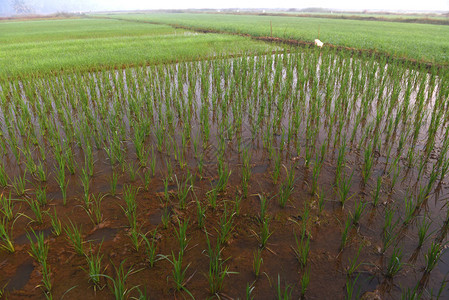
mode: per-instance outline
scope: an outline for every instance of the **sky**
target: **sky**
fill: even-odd
[[[335,0],[318,0],[313,1],[309,0],[296,1],[288,0],[276,0],[278,1],[266,0],[251,1],[243,0],[211,1],[201,0],[180,1],[170,0],[160,1],[130,0],[125,3],[138,6],[142,8],[149,7],[164,9],[165,8],[171,9],[184,8],[297,8],[318,7],[351,10],[360,10],[369,9],[380,10],[384,9],[391,10],[442,10],[449,11],[449,0],[429,0],[425,1],[407,0]],[[99,1],[113,5],[121,6],[124,1],[116,0],[101,0]]]
[[[317,0],[314,1],[310,0],[260,0],[256,1],[240,0],[215,1],[205,0],[165,0],[161,1],[141,0],[32,0],[22,0],[31,7],[38,13],[48,13],[66,11],[66,12],[81,11],[118,10],[169,9],[208,8],[212,8],[216,9],[223,8],[295,8],[299,9],[304,8],[315,7],[328,8],[342,10],[362,10],[417,11],[449,11],[449,0],[429,0],[425,1],[409,0]],[[14,13],[11,2],[15,0],[0,0],[0,15],[8,15]]]

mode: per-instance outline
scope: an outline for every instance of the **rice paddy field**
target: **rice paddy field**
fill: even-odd
[[[447,284],[449,211],[448,202],[449,140],[449,71],[445,68],[418,67],[412,62],[400,62],[368,53],[358,55],[345,51],[274,46],[242,37],[190,32],[164,26],[124,22],[116,28],[117,20],[87,20],[104,24],[93,31],[62,28],[65,33],[56,33],[53,26],[43,38],[51,45],[63,45],[65,41],[81,45],[96,36],[92,48],[79,46],[86,59],[124,40],[118,35],[132,35],[125,26],[135,27],[136,43],[117,51],[129,53],[146,45],[147,39],[187,39],[179,44],[188,50],[186,58],[176,42],[154,61],[146,56],[117,57],[98,65],[96,60],[75,63],[70,68],[69,49],[48,66],[12,66],[0,84],[0,296],[9,299],[170,299],[174,298],[265,299],[446,299],[449,295]],[[39,44],[40,38],[13,36],[1,35],[6,44]],[[0,26],[51,26],[49,21],[6,22]],[[206,43],[196,52],[190,52],[197,38]],[[71,19],[57,22],[82,22]]]
[[[411,23],[434,24],[446,24],[449,20],[448,14],[434,13],[407,13],[403,14],[399,13],[367,12],[366,13],[358,12],[308,12],[295,11],[283,12],[266,10],[264,13],[263,11],[257,12],[243,12],[240,14],[248,14],[271,15],[287,16],[310,17],[330,18],[345,19],[367,20],[376,21],[406,22]]]
[[[187,30],[177,29],[167,25],[156,25],[125,22],[117,20],[108,20],[77,18],[67,19],[11,21],[0,22],[0,78],[16,78],[38,76],[71,71],[89,71],[135,65],[163,63],[210,58],[220,55],[238,54],[244,52],[258,52],[269,51],[275,47],[252,41],[248,38],[225,35],[203,34]]]
[[[368,50],[403,58],[433,63],[447,66],[449,62],[449,42],[447,38],[449,34],[449,25],[416,24],[395,22],[355,20],[345,20],[325,18],[312,18],[280,16],[236,15],[229,14],[187,13],[139,13],[129,14],[116,14],[98,15],[128,20],[153,22],[185,26],[193,28],[230,33],[247,34],[254,36],[271,36],[280,38],[313,42],[318,37],[326,44]]]

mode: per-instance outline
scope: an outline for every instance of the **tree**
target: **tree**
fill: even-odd
[[[29,14],[33,12],[32,8],[24,2],[26,1],[24,0],[11,0],[14,11],[18,14]]]

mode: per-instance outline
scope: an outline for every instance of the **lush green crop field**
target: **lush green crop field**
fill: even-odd
[[[115,17],[152,21],[170,24],[178,24],[209,29],[250,34],[256,36],[270,36],[270,20],[273,27],[273,36],[284,38],[311,41],[317,38],[320,30],[320,39],[325,43],[356,48],[374,50],[401,57],[441,64],[447,64],[449,60],[449,26],[441,25],[415,24],[392,22],[327,19],[323,18],[299,18],[276,16],[232,15],[217,14],[181,14],[127,14],[115,15]]]
[[[19,76],[73,69],[82,70],[129,64],[160,63],[209,57],[219,54],[229,54],[241,52],[268,51],[272,46],[243,37],[212,34],[199,34],[173,28],[169,26],[127,22],[115,20],[83,19],[64,19],[62,20],[48,20],[15,22],[0,22],[0,67],[3,76]]]
[[[326,12],[281,12],[282,14],[303,16],[306,15],[313,15],[319,17],[329,17],[327,16],[336,17],[342,17],[349,18],[353,17],[358,18],[378,18],[394,20],[439,20],[444,21],[449,20],[449,18],[443,15],[433,14],[418,14],[420,13],[412,14],[397,14],[375,13],[364,13],[336,12],[332,13]],[[267,14],[275,14],[280,12],[272,11],[266,11]]]

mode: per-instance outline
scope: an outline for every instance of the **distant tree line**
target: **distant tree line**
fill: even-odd
[[[34,12],[31,6],[24,1],[26,0],[10,0],[11,3],[14,10],[17,14],[29,14]]]

